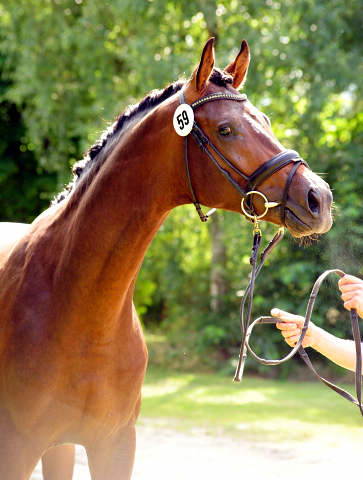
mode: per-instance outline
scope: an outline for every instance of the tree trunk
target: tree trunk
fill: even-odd
[[[201,0],[200,6],[204,16],[207,26],[209,37],[215,37],[215,47],[218,42],[218,38],[219,36],[218,31],[216,11],[217,7],[215,0]]]
[[[226,278],[226,264],[227,260],[226,249],[222,241],[223,235],[223,217],[216,212],[210,220],[210,231],[212,242],[212,257],[210,283],[210,296],[211,294],[210,307],[213,313],[220,311],[223,301],[224,296],[228,293],[228,282]]]

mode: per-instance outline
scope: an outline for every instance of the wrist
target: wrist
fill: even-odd
[[[311,333],[311,337],[310,346],[317,351],[320,352],[321,350],[324,335],[326,332],[322,329],[314,325],[313,331]]]

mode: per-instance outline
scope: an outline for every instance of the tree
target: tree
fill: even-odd
[[[272,255],[256,286],[255,311],[264,315],[274,305],[304,314],[308,293],[317,276],[326,268],[337,267],[362,276],[362,183],[358,180],[362,166],[363,122],[361,93],[363,76],[361,17],[363,10],[362,0],[280,0],[248,0],[242,4],[236,0],[183,2],[156,0],[118,0],[106,3],[80,0],[11,0],[0,7],[0,51],[3,61],[1,78],[7,89],[1,92],[2,111],[18,111],[25,129],[15,135],[21,142],[0,159],[2,196],[13,209],[1,218],[27,220],[44,208],[42,197],[48,197],[56,174],[58,186],[68,181],[70,167],[94,141],[120,110],[142,98],[147,91],[164,86],[184,74],[188,77],[199,58],[200,49],[211,34],[217,37],[217,60],[222,69],[236,55],[242,38],[247,38],[252,58],[245,90],[251,102],[270,116],[273,130],[284,147],[298,150],[314,170],[323,172],[334,192],[336,215],[334,228],[313,246],[304,249],[286,239]],[[148,252],[137,283],[135,300],[146,324],[158,322],[177,343],[194,344],[199,353],[206,349],[221,352],[213,357],[215,363],[233,357],[238,347],[238,298],[248,282],[250,239],[249,224],[235,215],[220,212],[210,223],[214,236],[210,237],[208,227],[198,224],[192,207],[186,206],[171,213]],[[332,300],[333,288],[318,298],[313,320],[342,336],[347,335],[343,314]],[[22,186],[24,197],[38,200],[26,202],[34,213],[25,213],[17,206],[19,185],[12,175],[15,166],[33,162],[31,177]],[[258,350],[263,356],[278,355],[283,347],[279,333],[260,329]],[[223,279],[216,304],[210,299],[211,245],[217,241],[222,260],[221,265],[212,264],[212,272],[220,271],[219,281]],[[274,229],[261,223],[265,241],[273,235]],[[1,152],[10,144],[2,141]],[[32,175],[42,171],[42,177]],[[2,116],[2,124],[9,128]]]

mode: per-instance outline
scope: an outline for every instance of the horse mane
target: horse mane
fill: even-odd
[[[153,90],[142,100],[137,104],[127,107],[125,111],[117,118],[115,122],[106,129],[95,143],[85,154],[83,159],[74,164],[72,171],[73,176],[71,182],[55,198],[52,202],[52,205],[60,203],[63,200],[73,191],[81,179],[94,168],[91,167],[98,166],[94,170],[98,171],[102,163],[107,157],[105,153],[109,149],[105,147],[114,145],[114,140],[137,120],[138,121],[150,111],[172,96],[181,89],[186,82],[185,80],[179,80],[169,85],[164,90]],[[232,77],[218,68],[214,68],[209,80],[216,85],[224,87],[232,83]]]

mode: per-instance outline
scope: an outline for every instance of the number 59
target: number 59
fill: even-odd
[[[182,113],[177,116],[177,120],[179,125],[180,130],[183,130],[185,126],[189,124],[189,120],[187,112],[184,110],[183,109]]]

